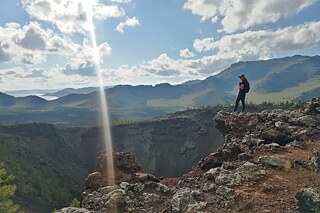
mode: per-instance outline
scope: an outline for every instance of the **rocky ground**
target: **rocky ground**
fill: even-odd
[[[100,160],[95,173],[88,176],[87,183],[87,189],[83,195],[83,209],[71,208],[65,208],[57,212],[174,212],[285,212],[303,212],[307,213],[320,212],[320,176],[319,172],[320,166],[320,115],[307,115],[297,110],[289,111],[276,109],[241,115],[234,115],[224,111],[219,112],[214,119],[216,126],[225,136],[225,143],[217,151],[202,159],[193,170],[179,178],[165,178],[161,180],[155,176],[145,173],[135,160],[132,154],[126,153],[114,153],[117,179],[117,184],[113,186],[108,186],[103,160]],[[101,153],[99,159],[103,159],[105,153]]]

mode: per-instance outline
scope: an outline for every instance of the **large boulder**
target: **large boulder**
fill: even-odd
[[[129,152],[113,152],[115,175],[115,184],[119,184],[122,182],[126,182],[130,183],[151,181],[160,182],[159,178],[158,178],[153,175],[144,172],[142,168],[135,158],[134,154]],[[98,189],[113,184],[109,183],[108,174],[108,170],[106,160],[107,162],[107,153],[104,151],[99,154],[96,169],[96,171],[90,174],[86,180],[86,186],[88,191],[94,191]]]
[[[303,116],[298,119],[298,123],[299,122],[304,126],[312,127],[316,127],[317,125],[317,121],[310,116],[306,115]]]
[[[270,168],[274,168],[282,170],[289,171],[291,168],[291,163],[289,161],[272,156],[262,156],[260,157],[259,158],[259,162],[263,164],[265,167]]]
[[[60,210],[55,211],[55,213],[95,213],[94,211],[90,211],[86,209],[80,208],[70,207],[66,207],[68,208],[64,208]]]
[[[311,188],[303,188],[302,190],[297,193],[296,198],[298,200],[297,205],[298,205],[297,209],[299,213],[320,213],[320,195],[317,193]]]
[[[204,201],[204,193],[200,190],[193,190],[189,188],[183,188],[179,190],[173,195],[171,202],[171,206],[172,212],[176,213],[185,212],[197,212],[201,209],[206,207],[207,203],[202,201]]]
[[[250,181],[254,181],[258,180],[266,175],[266,174],[265,170],[260,169],[257,165],[250,162],[247,162],[241,166],[234,171],[226,170],[222,170],[219,174],[215,179],[215,183],[219,185],[232,186],[240,185],[243,182]]]
[[[173,212],[177,213],[184,212],[188,209],[189,204],[193,204],[196,203],[196,202],[192,196],[191,194],[192,190],[189,188],[182,188],[175,193],[171,201],[172,211]]]

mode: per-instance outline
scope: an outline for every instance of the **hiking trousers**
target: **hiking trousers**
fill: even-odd
[[[236,112],[238,108],[239,104],[240,100],[241,101],[242,107],[242,112],[246,111],[245,110],[245,100],[246,94],[247,93],[243,92],[240,91],[238,95],[236,100],[236,104],[234,110],[234,112]]]

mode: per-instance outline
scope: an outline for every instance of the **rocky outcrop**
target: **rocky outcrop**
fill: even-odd
[[[108,186],[100,188],[97,190],[92,192],[85,195],[83,201],[83,207],[91,210],[94,212],[144,212],[148,209],[155,209],[158,205],[163,204],[167,197],[172,195],[172,191],[166,186],[162,184],[152,181],[148,181],[144,183],[139,182],[132,184],[123,181],[120,185]]]
[[[300,212],[319,212],[319,196],[313,189],[302,189],[308,186],[320,188],[319,175],[318,171],[320,162],[319,119],[318,115],[306,115],[297,111],[271,110],[258,113],[248,113],[244,115],[238,116],[222,111],[214,119],[218,127],[225,135],[225,143],[215,152],[200,160],[196,168],[179,178],[165,178],[160,181],[155,177],[143,172],[131,153],[114,153],[117,179],[119,178],[116,185],[110,186],[102,179],[98,181],[89,177],[89,189],[84,194],[83,207],[94,212],[178,212],[271,212],[292,212],[296,210]],[[104,160],[106,156],[102,153],[99,158],[100,165],[97,166],[97,170],[103,178],[106,169]]]
[[[159,183],[160,179],[153,175],[144,172],[132,153],[118,152],[113,152],[115,171],[115,185],[108,182],[107,156],[106,152],[101,152],[98,157],[98,163],[96,169],[97,170],[89,175],[86,181],[87,189],[83,194],[83,207],[91,210],[94,212],[110,212],[139,211],[147,206],[152,206],[163,202],[164,200],[163,196],[171,193],[171,190],[166,186]]]
[[[281,146],[285,146],[287,144],[301,142],[314,138],[320,135],[320,115],[306,115],[298,111],[288,111],[277,109],[272,110],[268,110],[257,113],[248,113],[238,116],[225,111],[218,112],[214,119],[217,127],[225,136],[225,143],[218,151],[209,155],[209,156],[200,160],[197,167],[204,170],[221,166],[223,162],[232,161],[239,159],[249,159],[253,153],[259,149],[271,150],[276,152],[281,150]]]
[[[151,174],[145,173],[140,165],[136,160],[134,155],[132,153],[124,152],[113,152],[114,165],[115,169],[114,174],[115,172],[115,184],[119,184],[122,182],[128,182],[130,183],[151,181],[158,182],[160,181],[160,179]],[[107,156],[107,153],[104,151],[99,154],[96,169],[96,171],[90,174],[86,180],[86,184],[87,190],[92,191],[98,190],[99,188],[107,186],[111,184],[108,181]]]
[[[302,140],[319,135],[320,133],[320,115],[306,115],[298,111],[287,111],[279,109],[274,109],[272,110],[267,110],[257,113],[247,113],[241,116],[233,115],[225,111],[221,111],[216,115],[214,119],[217,125],[217,128],[226,135],[233,138],[242,138],[247,135],[262,140],[259,142],[265,144],[276,143],[280,145],[285,145],[296,140]]]

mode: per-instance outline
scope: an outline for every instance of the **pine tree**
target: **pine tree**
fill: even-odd
[[[12,181],[14,177],[11,175],[7,174],[6,169],[5,171],[4,164],[2,163],[0,163],[0,213],[14,213],[18,212],[19,208],[19,206],[15,204],[14,203],[11,199],[14,195],[15,194],[16,186],[13,184],[11,184],[11,180]]]

